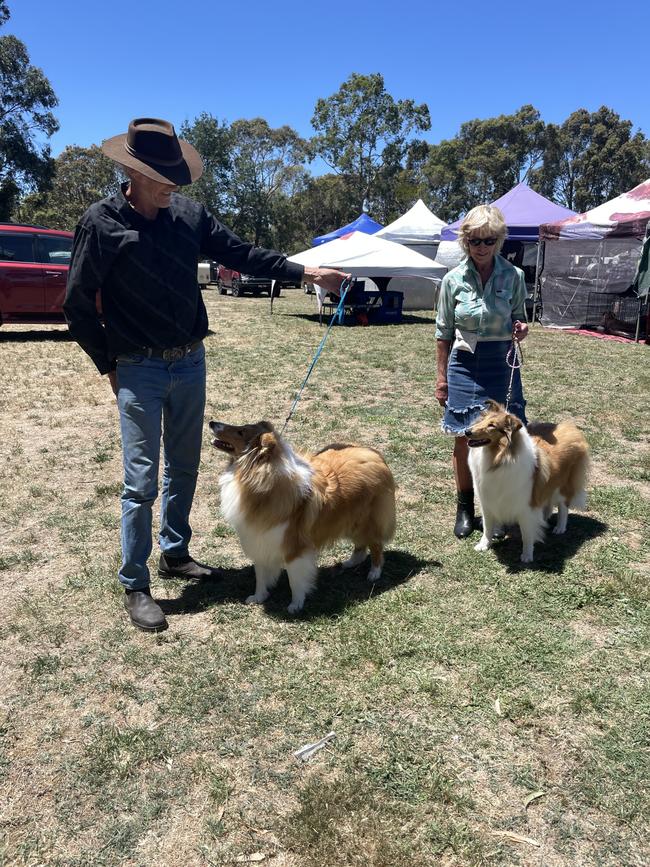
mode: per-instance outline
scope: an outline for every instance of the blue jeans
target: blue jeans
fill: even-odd
[[[204,347],[202,345],[179,361],[172,362],[136,354],[119,356],[117,362],[117,379],[124,471],[124,487],[121,500],[122,512],[121,530],[122,560],[119,579],[128,590],[142,589],[151,583],[147,562],[152,550],[152,508],[158,494],[161,433],[164,458],[160,518],[159,544],[162,552],[174,557],[186,557],[191,536],[189,518],[198,474],[204,418],[206,373]]]

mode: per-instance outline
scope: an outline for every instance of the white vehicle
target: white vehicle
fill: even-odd
[[[217,281],[217,263],[209,260],[198,261],[197,272],[197,279],[200,288],[207,288],[209,284],[216,283]]]

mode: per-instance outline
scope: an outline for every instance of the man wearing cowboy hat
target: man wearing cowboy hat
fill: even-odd
[[[207,313],[197,282],[197,260],[204,255],[242,273],[282,280],[309,281],[335,293],[346,275],[333,269],[307,268],[288,262],[282,254],[256,247],[241,240],[199,204],[177,193],[178,188],[197,179],[203,172],[201,157],[189,143],[178,139],[171,123],[159,119],[135,118],[126,132],[102,143],[104,153],[125,168],[128,179],[115,194],[89,207],[76,228],[64,309],[70,332],[102,374],[108,377],[119,407],[124,465],[124,489],[122,495],[122,564],[118,575],[126,591],[125,606],[135,627],[156,632],[167,626],[162,609],[151,597],[147,561],[152,549],[152,507],[157,496],[161,433],[164,456],[159,539],[161,551],[158,572],[162,577],[204,579],[217,578],[218,571],[192,560],[188,550],[191,534],[189,519],[199,465],[205,402],[205,358],[203,340],[209,331]],[[96,291],[101,291],[103,324],[96,310]]]

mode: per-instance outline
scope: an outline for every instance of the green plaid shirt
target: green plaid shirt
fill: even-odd
[[[512,335],[512,324],[514,320],[526,321],[525,302],[527,291],[523,271],[511,264],[500,255],[495,255],[493,273],[483,287],[479,274],[470,258],[446,274],[442,281],[436,319],[436,338],[450,341],[454,339],[456,328],[478,334],[479,340],[509,340]]]

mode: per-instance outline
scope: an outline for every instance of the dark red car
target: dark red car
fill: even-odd
[[[232,295],[236,297],[240,296],[246,293],[254,295],[259,295],[263,293],[271,295],[271,290],[272,282],[269,278],[255,277],[243,274],[235,270],[229,269],[222,265],[219,265],[217,271],[217,284],[220,294],[226,295],[229,288]],[[276,282],[274,288],[274,297],[278,297],[280,293],[280,284]]]
[[[0,224],[0,324],[14,322],[64,322],[62,307],[64,299],[73,239],[73,233],[61,230],[54,230],[36,226],[8,223]]]

